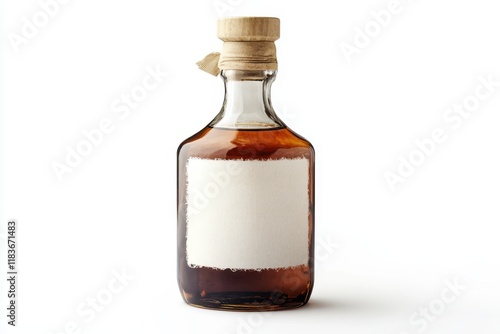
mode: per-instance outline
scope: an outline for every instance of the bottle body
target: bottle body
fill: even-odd
[[[178,151],[178,283],[183,298],[190,305],[206,308],[238,310],[275,310],[299,307],[306,304],[312,292],[314,277],[314,149],[310,143],[286,127],[273,112],[268,92],[275,73],[265,72],[256,73],[241,72],[225,73],[226,95],[223,109],[210,125],[181,144]]]
[[[267,130],[241,130],[208,128],[181,144],[178,153],[179,186],[178,201],[179,206],[178,225],[178,276],[181,292],[186,302],[195,306],[210,308],[221,308],[247,310],[262,310],[298,307],[306,304],[311,294],[313,283],[314,224],[314,150],[310,144],[286,128]],[[187,237],[186,201],[187,179],[186,167],[190,158],[214,159],[218,161],[230,160],[243,161],[259,160],[260,161],[306,159],[308,163],[308,213],[307,230],[308,254],[304,264],[286,268],[261,268],[237,270],[240,268],[217,268],[190,266],[187,260]],[[218,191],[208,188],[200,195],[209,200]],[[220,183],[218,192],[224,191],[224,182]],[[287,193],[288,189],[283,187],[282,192]],[[224,247],[224,245],[213,245],[213,247]],[[249,189],[241,189],[243,193]],[[214,179],[213,184],[218,185]],[[252,213],[242,212],[247,215]],[[274,223],[270,220],[267,224]],[[271,257],[275,254],[267,254]]]

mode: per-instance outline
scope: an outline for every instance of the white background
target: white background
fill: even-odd
[[[25,17],[30,20],[42,9],[36,0],[3,0],[0,7],[1,153],[1,222],[3,229],[10,218],[19,221],[19,293],[18,326],[8,333],[212,333],[326,332],[331,333],[479,333],[500,333],[500,244],[498,240],[500,186],[499,129],[500,86],[455,130],[442,119],[447,109],[473,95],[482,75],[500,81],[499,6],[492,0],[457,1],[401,0],[399,13],[348,62],[340,48],[342,41],[353,45],[357,28],[362,29],[374,19],[369,12],[387,9],[389,0],[327,1],[221,0],[228,6],[222,15],[257,15],[281,17],[283,37],[277,42],[280,71],[272,92],[275,108],[290,127],[313,142],[317,153],[317,247],[322,259],[317,261],[315,288],[309,306],[294,311],[260,314],[217,312],[192,308],[183,303],[176,284],[176,150],[179,143],[206,125],[222,106],[222,81],[198,70],[194,64],[206,54],[221,49],[215,34],[217,14],[213,0],[171,1],[70,0],[16,52],[8,37],[21,33]],[[417,147],[414,141],[429,138],[434,128],[443,128],[448,138],[392,192],[383,174],[398,171],[398,155],[407,158]],[[82,162],[59,181],[52,167],[53,161],[64,163],[68,146],[74,148],[85,138],[81,131],[94,129],[108,117],[115,126]],[[170,73],[124,120],[112,111],[112,103],[141,83],[149,66]],[[98,295],[108,302],[91,320],[76,310]],[[450,304],[439,301],[448,279],[466,287]],[[116,270],[133,277],[119,293],[106,292]],[[2,327],[6,324],[5,248],[1,256]],[[417,312],[431,306],[439,313],[426,319]]]

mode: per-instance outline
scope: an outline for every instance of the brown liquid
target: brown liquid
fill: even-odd
[[[313,286],[314,222],[314,150],[311,144],[286,128],[267,130],[238,130],[220,129],[208,127],[181,144],[178,151],[178,281],[182,296],[189,305],[207,308],[242,310],[272,310],[298,307],[306,304],[310,296]],[[247,270],[243,271],[221,270],[209,268],[192,268],[188,266],[186,258],[186,163],[189,157],[196,157],[212,159],[262,160],[301,157],[309,159],[310,177],[309,251],[310,257],[307,265],[287,269]]]

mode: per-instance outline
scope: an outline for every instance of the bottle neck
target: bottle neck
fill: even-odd
[[[271,86],[276,76],[276,71],[272,70],[223,70],[221,75],[224,81],[225,91],[225,96],[222,109],[209,126],[217,128],[244,129],[282,128],[286,126],[276,115],[272,106],[270,96]]]

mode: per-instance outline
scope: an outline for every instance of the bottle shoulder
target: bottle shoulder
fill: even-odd
[[[282,158],[301,157],[314,158],[314,149],[311,143],[304,138],[293,131],[286,127],[269,129],[254,129],[250,130],[238,129],[239,130],[206,127],[196,134],[183,141],[180,145],[178,151],[179,157],[184,156],[195,156],[207,158],[255,159],[264,159],[268,158],[277,159]]]

